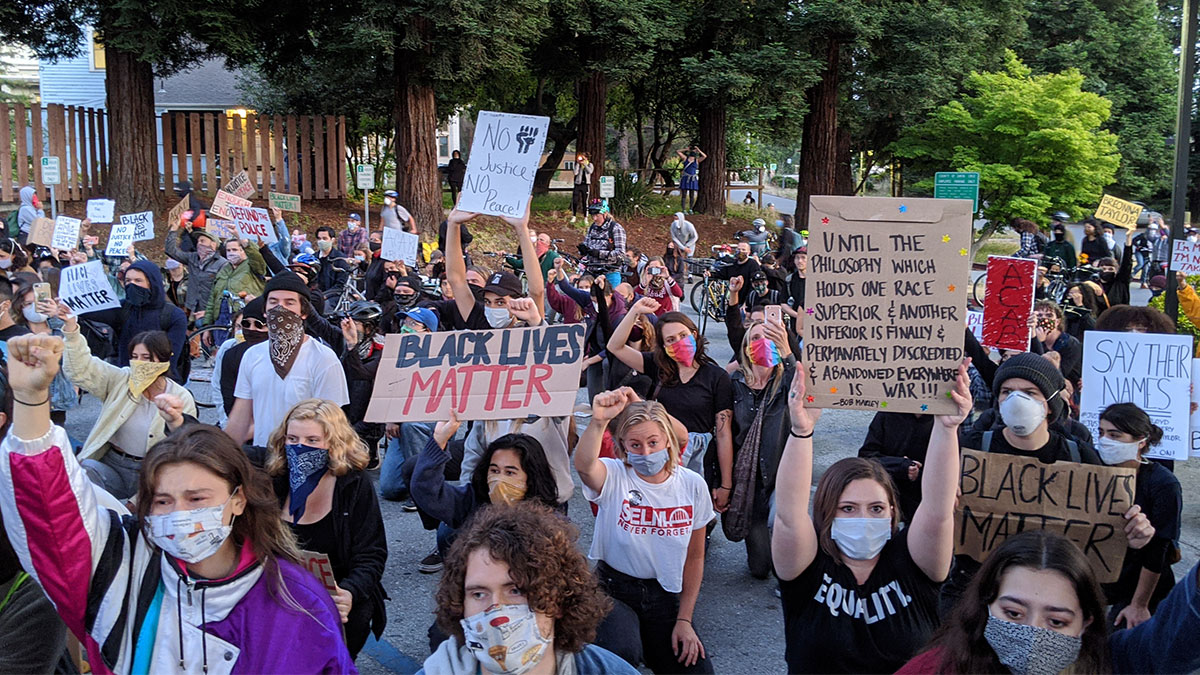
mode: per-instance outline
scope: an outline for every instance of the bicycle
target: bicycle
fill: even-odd
[[[690,297],[690,303],[700,320],[700,331],[702,335],[706,332],[707,322],[710,318],[715,321],[723,321],[726,313],[728,293],[728,282],[724,280],[714,279],[707,273],[720,267],[716,260],[704,259],[685,258],[684,262],[689,268],[689,273],[695,272],[702,276],[702,282],[693,285]]]
[[[359,282],[363,280],[365,276],[359,268],[350,269],[339,293],[335,287],[324,293],[326,301],[324,314],[327,318],[343,314],[354,301],[365,299],[358,286]],[[328,301],[336,299],[332,304]]]

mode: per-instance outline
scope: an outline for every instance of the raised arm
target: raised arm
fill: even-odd
[[[466,279],[466,265],[463,255],[461,231],[461,225],[473,219],[477,214],[459,211],[455,209],[447,217],[446,240],[446,269],[447,279],[453,291],[456,306],[463,322],[469,317],[475,306],[475,298]]]
[[[913,517],[909,539],[909,548],[912,559],[932,581],[941,582],[948,577],[953,555],[954,508],[960,470],[958,427],[972,410],[972,402],[967,371],[970,359],[964,359],[959,368],[951,397],[958,409],[953,415],[938,415],[931,434],[922,475],[922,499]]]
[[[468,479],[461,484],[448,483],[445,478],[445,465],[450,459],[450,454],[446,449],[449,440],[454,437],[461,423],[452,413],[450,419],[438,423],[432,436],[418,455],[410,483],[412,499],[423,512],[453,528],[460,527],[473,510],[475,504],[473,489]]]
[[[638,372],[643,372],[644,368],[642,353],[631,347],[627,343],[633,328],[642,314],[649,314],[655,312],[659,306],[658,302],[650,298],[642,298],[631,307],[613,332],[607,343],[606,348],[609,354],[616,357],[625,364]]]
[[[107,399],[112,386],[124,385],[125,372],[120,368],[91,354],[85,338],[81,334],[77,319],[70,308],[60,300],[56,306],[57,316],[63,321],[64,349],[62,356],[62,369],[70,382],[103,401]]]
[[[821,414],[821,409],[807,409],[804,404],[806,393],[806,372],[802,365],[797,367],[788,396],[791,430],[785,446],[778,470],[775,489],[777,510],[771,542],[772,558],[777,575],[782,581],[791,581],[805,571],[815,558],[818,545],[817,535],[809,511],[809,499],[812,481],[813,447],[812,435],[815,425]]]
[[[620,414],[630,402],[637,400],[636,394],[628,387],[623,387],[614,391],[601,392],[592,401],[592,419],[577,443],[573,459],[577,471],[584,485],[596,493],[602,492],[607,476],[607,469],[599,458],[604,432],[610,421]]]
[[[524,214],[521,218],[504,217],[504,220],[513,227],[519,244],[522,259],[532,262],[525,269],[529,298],[534,301],[540,319],[544,319],[545,295],[545,282],[543,274],[534,245],[529,236],[528,224],[531,210],[531,200],[526,206]]]

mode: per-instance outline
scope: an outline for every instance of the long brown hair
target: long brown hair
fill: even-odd
[[[1008,539],[988,556],[972,580],[947,621],[943,623],[932,639],[931,647],[942,649],[942,661],[938,672],[1008,674],[1009,670],[1002,665],[984,635],[989,613],[989,605],[996,600],[1003,577],[1011,569],[1017,567],[1058,572],[1071,582],[1078,597],[1085,621],[1091,619],[1081,635],[1082,645],[1077,660],[1070,670],[1081,673],[1111,673],[1107,623],[1104,609],[1105,599],[1089,562],[1077,546],[1062,536],[1043,530],[1027,530]]]
[[[714,363],[706,354],[707,340],[699,331],[694,322],[685,313],[672,311],[664,314],[657,321],[657,331],[661,331],[663,326],[669,323],[677,323],[683,325],[689,329],[696,342],[695,364],[699,365],[704,362]],[[655,362],[659,369],[659,384],[668,385],[675,385],[680,383],[678,364],[666,352],[666,347],[660,335],[656,335],[654,342],[653,357]]]
[[[736,356],[747,386],[751,386],[754,371],[749,352],[752,341],[751,335],[754,328],[766,324],[761,320],[751,320],[745,325],[745,329],[739,350]],[[767,384],[772,385],[767,393],[766,401],[773,400],[778,391],[783,379],[784,365],[782,360],[771,369],[771,374],[765,383],[753,382],[765,388]],[[764,335],[765,339],[772,340]]]
[[[894,534],[898,524],[900,511],[895,487],[889,475],[877,460],[854,457],[849,457],[838,461],[831,465],[822,476],[813,499],[813,523],[821,549],[838,563],[843,564],[841,553],[832,537],[831,531],[841,496],[847,486],[855,480],[868,479],[879,483],[885,490],[891,510],[892,530]]]

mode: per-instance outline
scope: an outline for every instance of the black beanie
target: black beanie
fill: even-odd
[[[1036,386],[1047,400],[1050,412],[1049,420],[1052,424],[1060,419],[1065,409],[1065,403],[1063,399],[1065,383],[1062,373],[1047,359],[1040,355],[1027,352],[1012,356],[999,366],[993,380],[993,395],[997,405],[999,404],[1001,386],[1006,380],[1017,378],[1028,380]]]
[[[242,311],[243,318],[252,318],[260,321],[265,322],[265,296],[259,296],[254,299],[245,305]]]
[[[296,292],[305,299],[311,301],[311,292],[308,285],[300,276],[293,272],[289,271],[285,271],[272,277],[266,284],[262,297],[265,298],[273,291],[279,290]]]

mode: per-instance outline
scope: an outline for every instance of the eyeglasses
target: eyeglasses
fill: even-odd
[[[256,319],[243,319],[240,323],[241,327],[246,330],[262,330],[266,329],[266,325],[262,322]]]

